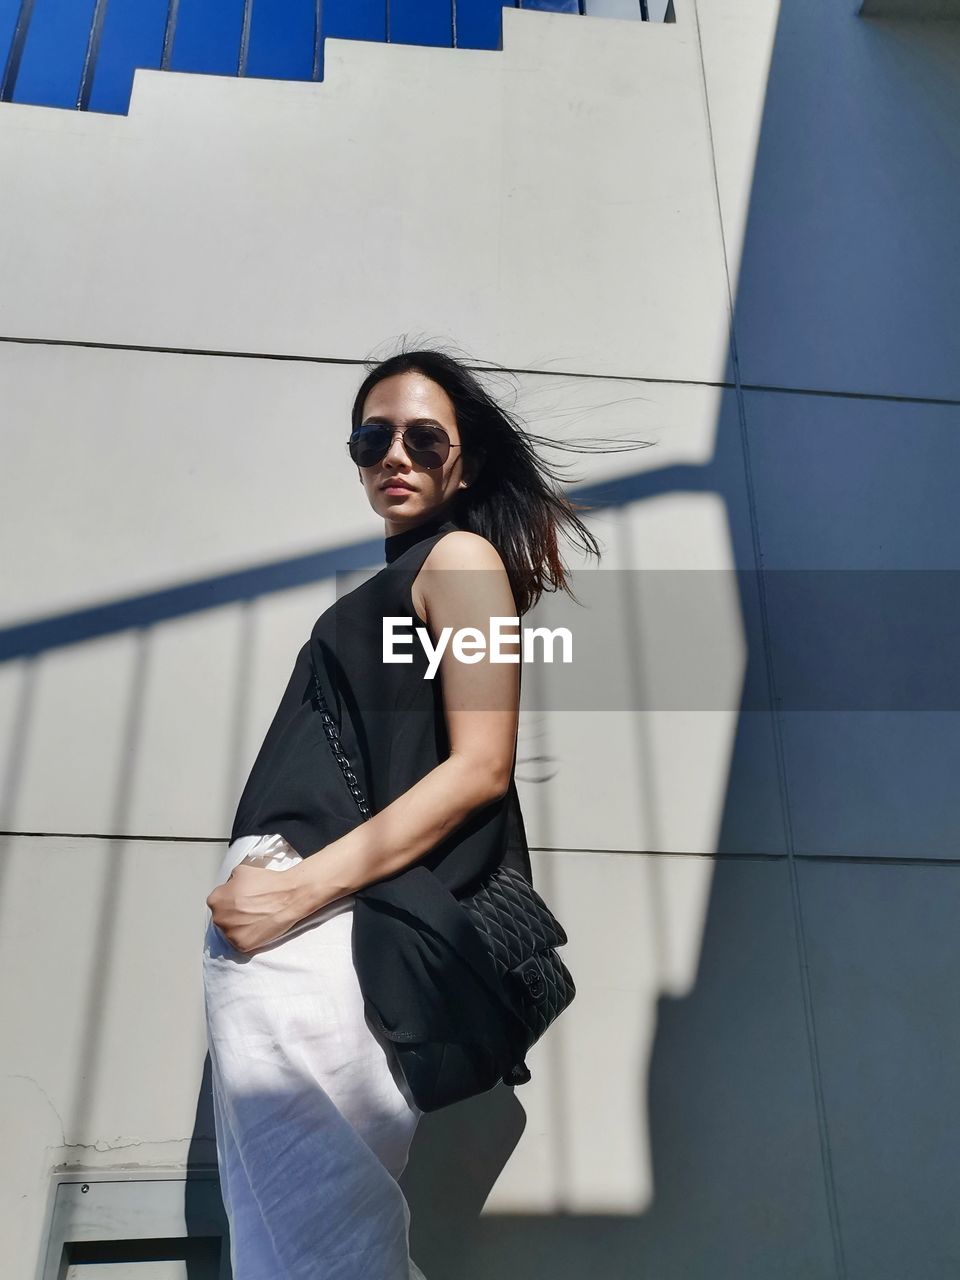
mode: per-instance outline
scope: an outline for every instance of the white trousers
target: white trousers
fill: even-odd
[[[421,1112],[412,1101],[390,1046],[367,1022],[352,956],[353,897],[331,903],[270,944],[251,953],[237,952],[217,929],[208,908],[202,967],[220,1182],[230,1229],[230,1249],[234,1280],[408,1280],[423,1276],[409,1258],[409,1208],[398,1183]],[[230,844],[215,882],[221,885],[242,860],[282,872],[302,859],[280,835],[242,837]]]

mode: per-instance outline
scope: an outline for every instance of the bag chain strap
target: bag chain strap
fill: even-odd
[[[351,769],[349,759],[342,750],[335,721],[330,713],[323,693],[318,674],[314,665],[313,672],[314,695],[321,713],[324,731],[327,737],[329,744],[362,816],[366,819],[373,815],[366,802],[356,774]]]

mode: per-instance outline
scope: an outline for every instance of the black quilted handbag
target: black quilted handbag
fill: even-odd
[[[472,894],[458,899],[488,950],[522,1036],[513,1061],[495,1077],[489,1078],[489,1067],[468,1066],[465,1054],[460,1056],[458,1069],[445,1077],[457,1081],[444,1089],[444,1053],[451,1046],[429,1043],[394,1045],[405,1080],[420,1110],[432,1111],[493,1087],[501,1079],[508,1085],[524,1084],[532,1078],[524,1060],[526,1054],[577,993],[571,974],[554,949],[568,942],[565,931],[527,879],[513,868],[500,867]],[[315,668],[313,672],[314,693],[329,744],[364,820],[372,816],[340,741]]]

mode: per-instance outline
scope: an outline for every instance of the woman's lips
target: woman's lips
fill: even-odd
[[[382,491],[389,495],[392,494],[398,495],[412,493],[413,491],[411,487],[403,484],[397,483],[392,484],[388,483],[382,487]]]

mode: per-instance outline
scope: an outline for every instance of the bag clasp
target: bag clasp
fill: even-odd
[[[531,998],[540,1002],[547,994],[547,985],[545,976],[541,967],[536,958],[530,958],[517,966],[514,972],[519,976]]]

